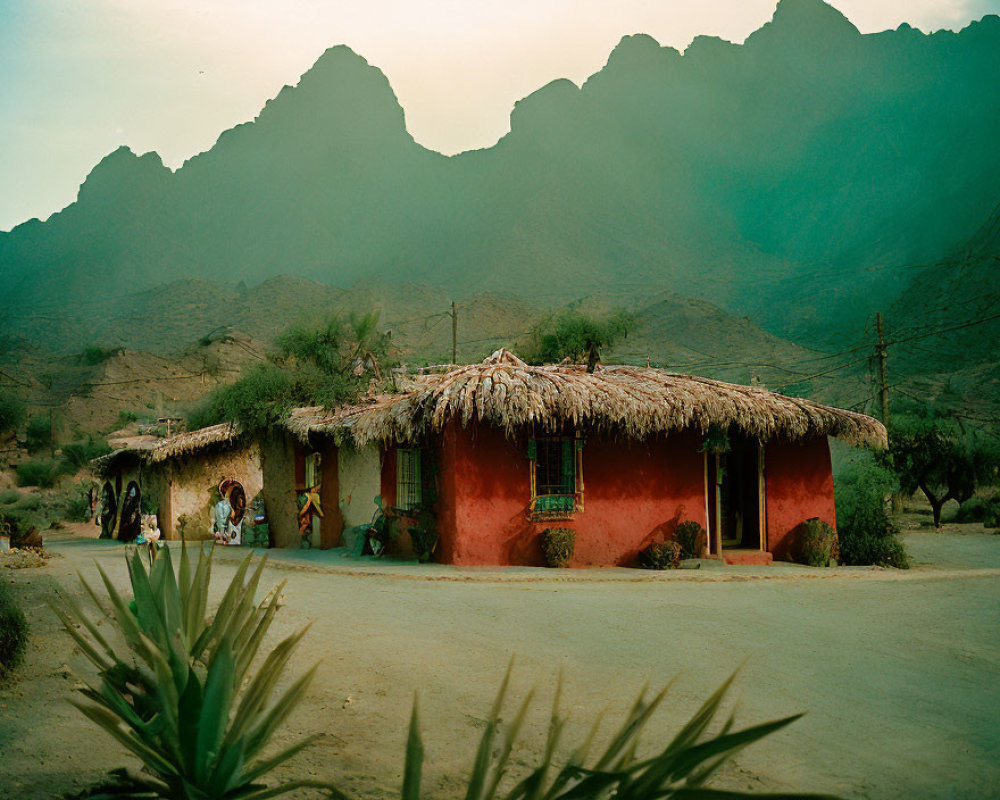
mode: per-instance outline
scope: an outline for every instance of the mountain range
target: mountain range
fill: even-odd
[[[865,335],[864,324],[875,309],[891,310],[903,328],[917,330],[936,299],[966,292],[973,269],[978,292],[994,291],[997,260],[977,257],[973,268],[943,273],[941,266],[988,248],[1000,191],[1000,17],[988,16],[959,32],[924,33],[908,26],[864,36],[841,13],[819,0],[779,0],[773,19],[740,44],[700,36],[682,53],[641,34],[623,38],[602,69],[581,85],[557,79],[514,105],[508,134],[492,147],[447,157],[416,144],[386,76],[344,45],[328,49],[294,87],[285,86],[251,121],[223,133],[213,147],[171,172],[154,152],[138,156],[123,146],[107,156],[88,175],[74,203],[43,222],[33,219],[0,236],[0,336],[11,343],[43,329],[47,347],[58,353],[79,345],[73,320],[92,312],[110,341],[143,327],[133,324],[158,307],[183,321],[183,310],[163,303],[177,281],[208,280],[218,318],[241,302],[237,283],[266,286],[277,275],[290,275],[345,292],[360,281],[440,287],[459,301],[490,293],[541,307],[595,294],[691,297],[799,345],[836,349]],[[972,320],[977,305],[953,306],[953,318]],[[265,302],[247,305],[247,314],[274,315]]]

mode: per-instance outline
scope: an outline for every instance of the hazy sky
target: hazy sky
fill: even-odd
[[[97,161],[123,143],[138,153],[154,150],[174,169],[187,158],[210,147],[223,130],[251,118],[285,84],[294,84],[327,47],[344,42],[386,73],[406,113],[408,128],[418,142],[446,153],[491,145],[506,132],[513,103],[558,76],[579,82],[602,67],[611,49],[624,34],[643,32],[682,50],[696,34],[713,34],[738,43],[772,16],[775,0],[229,0],[0,0],[0,231],[34,216],[44,218],[72,201],[82,180]],[[924,30],[958,29],[987,13],[1000,13],[1000,0],[832,0],[864,32],[894,28],[904,21]]]

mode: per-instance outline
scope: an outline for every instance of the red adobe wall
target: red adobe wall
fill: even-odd
[[[440,453],[438,526],[440,539],[437,561],[465,565],[544,565],[538,536],[547,526],[572,527],[576,532],[573,566],[635,565],[638,551],[651,542],[671,538],[678,522],[692,519],[705,526],[703,455],[698,452],[701,441],[697,433],[687,431],[642,442],[599,436],[588,437],[583,452],[583,474],[585,482],[585,510],[567,521],[533,523],[523,515],[530,500],[529,468],[524,437],[509,441],[501,431],[484,426],[464,428],[451,423],[444,432]],[[383,474],[383,491],[391,489],[387,468]]]
[[[767,442],[765,456],[767,536],[769,550],[777,560],[789,560],[795,529],[808,518],[818,517],[835,528],[836,520],[831,456],[827,438],[823,436],[798,443],[781,440]]]

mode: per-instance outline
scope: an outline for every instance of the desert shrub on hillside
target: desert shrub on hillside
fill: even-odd
[[[34,415],[28,421],[26,431],[26,443],[29,453],[34,454],[44,449],[52,447],[53,441],[52,433],[53,427],[53,422],[48,415]]]
[[[600,317],[589,316],[575,310],[567,309],[537,325],[529,332],[529,339],[522,353],[529,364],[557,363],[567,358],[576,363],[586,362],[589,372],[600,362],[602,348],[612,346],[627,335],[634,322],[633,316],[622,310]]]
[[[835,494],[838,525],[840,561],[848,565],[877,565],[905,569],[909,567],[909,559],[894,522],[886,507],[886,499],[898,486],[895,476],[889,471],[873,464],[863,464],[838,477]]]
[[[61,455],[64,467],[67,472],[75,472],[81,469],[89,467],[92,459],[106,454],[111,451],[105,439],[91,436],[84,440],[78,441],[63,446]]]
[[[105,348],[98,345],[90,345],[83,350],[79,357],[80,363],[87,366],[95,366],[105,362],[111,358],[119,352],[119,348]]]
[[[14,504],[21,498],[21,493],[15,489],[9,489],[0,492],[0,505],[7,506]]]
[[[268,429],[294,406],[315,405],[333,407],[355,399],[369,388],[369,381],[381,381],[391,364],[389,335],[378,330],[378,313],[353,314],[346,320],[336,317],[319,326],[297,325],[286,330],[276,341],[277,351],[267,362],[256,364],[235,383],[216,390],[188,413],[188,424],[192,429],[227,421],[237,422],[247,430]]]
[[[26,416],[26,408],[24,402],[14,393],[8,390],[2,390],[0,394],[0,434],[5,434],[18,429],[24,423]]]
[[[59,461],[51,459],[33,459],[19,464],[16,469],[17,482],[21,486],[34,486],[42,488],[51,488],[62,473],[62,468]]]
[[[11,673],[21,662],[27,647],[28,623],[22,610],[14,597],[11,585],[5,581],[0,581],[0,682],[8,679]]]

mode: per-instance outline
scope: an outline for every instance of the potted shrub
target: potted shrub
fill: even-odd
[[[547,566],[552,567],[568,567],[574,551],[575,539],[575,531],[568,528],[550,528],[543,531],[541,539],[542,549]]]
[[[707,552],[707,535],[705,529],[698,523],[694,521],[685,521],[678,524],[675,535],[675,540],[680,546],[682,553],[682,558],[703,558]]]
[[[639,563],[642,568],[660,570],[678,568],[682,557],[682,547],[677,541],[669,540],[664,542],[650,544],[639,552]]]
[[[815,567],[824,567],[836,564],[839,554],[837,533],[830,525],[816,517],[807,520],[801,524],[796,544],[796,560],[800,563]]]

